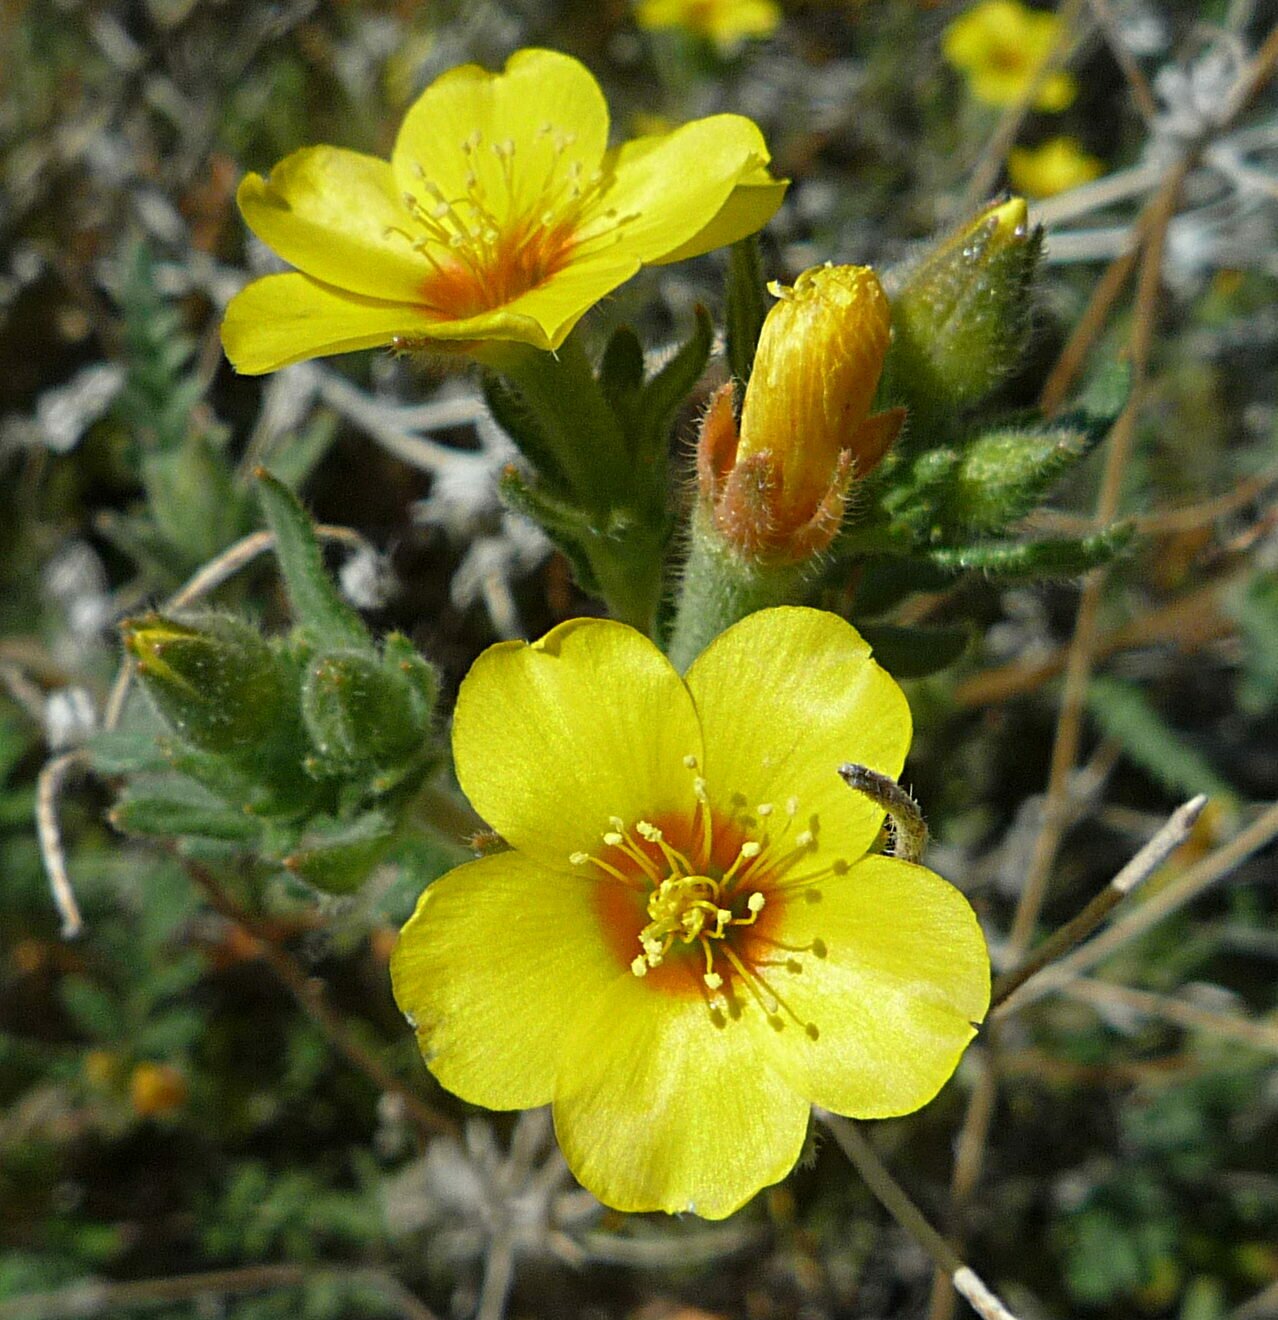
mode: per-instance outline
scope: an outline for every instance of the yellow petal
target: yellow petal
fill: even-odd
[[[893,777],[899,774],[911,736],[910,711],[900,687],[870,658],[870,648],[850,625],[829,612],[803,608],[781,608],[757,612],[720,635],[692,665],[686,678],[701,720],[706,751],[704,772],[712,802],[720,811],[752,810],[761,804],[773,804],[778,822],[791,798],[797,805],[797,829],[810,829],[816,838],[811,868],[856,861],[874,841],[884,813],[845,785],[836,770],[844,762],[858,762]]]
[[[739,115],[722,114],[690,122],[665,135],[652,135],[623,144],[610,157],[614,177],[600,198],[599,209],[615,209],[625,220],[619,227],[620,245],[646,262],[656,262],[684,249],[689,255],[709,249],[691,242],[707,230],[742,236],[741,224],[762,214],[771,199],[779,204],[780,194],[763,185],[759,171],[770,159],[762,134],[753,122]],[[760,194],[729,209],[721,224],[721,216],[738,184],[746,181]]]
[[[796,1163],[806,1134],[809,1107],[760,1056],[751,1033],[739,1019],[716,1026],[702,997],[655,994],[641,979],[629,975],[614,982],[581,1016],[565,1044],[554,1103],[555,1128],[565,1156],[576,1178],[606,1204],[624,1211],[690,1212],[712,1220],[728,1216],[762,1188],[783,1178]]]
[[[461,866],[428,886],[403,931],[390,962],[396,1002],[414,1025],[423,1055],[440,1084],[469,1102],[496,1109],[536,1107],[551,1101],[561,1043],[575,1016],[594,1003],[619,975],[632,976],[605,945],[595,900],[597,882],[549,871],[514,852],[505,852]]]
[[[685,765],[685,757],[701,758],[701,736],[691,698],[662,652],[636,630],[609,620],[579,619],[563,623],[533,645],[512,641],[491,646],[478,658],[460,689],[454,718],[453,747],[458,780],[474,808],[513,846],[550,865],[561,868],[575,851],[597,852],[614,816],[631,828],[638,820],[692,810],[694,770]]]
[[[251,283],[230,301],[222,326],[222,342],[228,358],[241,374],[257,375],[317,356],[391,344],[398,337],[413,337],[428,333],[433,322],[421,308],[369,298],[338,290],[298,273],[267,276]]]
[[[764,165],[758,165],[738,183],[718,213],[704,228],[672,252],[654,260],[652,264],[666,264],[687,259],[731,244],[762,229],[777,211],[784,197],[789,181],[774,179]]]
[[[326,145],[297,150],[274,167],[268,181],[253,173],[244,178],[237,193],[238,205],[251,230],[285,260],[317,280],[370,297],[407,303],[420,302],[422,283],[431,270],[422,257],[411,249],[408,232],[413,226],[387,161]]]
[[[814,1103],[850,1117],[884,1117],[911,1112],[930,1101],[947,1081],[988,1008],[990,989],[988,952],[973,911],[958,890],[923,867],[878,855],[865,858],[844,876],[768,896],[769,935],[798,952],[785,959],[765,948],[767,984],[793,1012],[776,1031],[755,1014],[746,1021],[793,1086]]]
[[[494,218],[499,224],[535,202],[557,162],[578,162],[586,179],[600,164],[606,145],[610,118],[603,94],[589,70],[577,60],[558,52],[533,48],[515,52],[499,75],[472,64],[453,69],[430,84],[407,113],[391,156],[399,190],[421,195],[424,181],[429,181],[452,203],[465,198],[472,189],[488,199],[504,198],[504,212]],[[501,153],[514,150],[509,174],[516,192],[510,195]]]

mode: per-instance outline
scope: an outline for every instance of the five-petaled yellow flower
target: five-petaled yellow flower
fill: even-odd
[[[682,679],[652,643],[621,623],[594,619],[567,621],[536,643],[502,642],[481,654],[458,694],[453,739],[457,775],[472,804],[512,847],[455,869],[427,888],[391,959],[395,994],[438,1081],[469,1102],[503,1110],[552,1104],[558,1139],[577,1179],[611,1207],[724,1217],[793,1168],[804,1142],[811,1103],[863,1118],[905,1114],[927,1103],[949,1078],[989,1004],[989,960],[974,914],[959,891],[922,866],[873,852],[884,812],[843,785],[836,768],[850,759],[895,777],[911,736],[906,698],[850,624],[824,611],[787,607],[753,614],[714,640]]]
[[[634,17],[641,27],[654,30],[679,28],[709,40],[723,53],[729,54],[748,39],[770,36],[780,24],[782,15],[780,7],[774,0],[637,0]]]
[[[1014,0],[983,0],[947,26],[943,38],[943,52],[947,61],[965,75],[972,97],[987,104],[1001,106],[1014,104],[1025,92],[1061,37],[1061,22],[1055,14],[1031,9]],[[1071,75],[1062,71],[1050,74],[1041,87],[1034,104],[1041,111],[1061,111],[1072,103],[1078,89]]]
[[[1056,136],[1035,147],[1013,147],[1008,155],[1008,173],[1014,187],[1019,191],[1036,198],[1047,198],[1092,181],[1104,173],[1104,164],[1084,150],[1076,139],[1066,136]]]
[[[769,154],[757,125],[740,115],[720,114],[608,150],[609,114],[600,88],[583,64],[561,53],[531,48],[514,54],[500,75],[466,64],[436,79],[406,114],[389,161],[328,145],[298,150],[276,166],[267,180],[250,173],[238,189],[238,204],[252,231],[298,270],[258,279],[231,300],[222,329],[226,353],[239,371],[255,375],[315,356],[401,342],[430,341],[443,348],[504,339],[555,350],[587,309],[646,264],[674,261],[732,242],[765,224],[779,204],[786,185],[767,173]]]

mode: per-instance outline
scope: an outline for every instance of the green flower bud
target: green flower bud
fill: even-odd
[[[182,739],[197,749],[239,760],[254,759],[263,743],[277,740],[281,727],[292,722],[289,676],[285,664],[253,628],[228,616],[204,615],[180,619],[154,614],[122,624],[123,644],[136,659],[138,679],[164,719]]]
[[[933,421],[980,402],[1016,364],[1028,336],[1032,282],[1041,249],[1041,230],[1029,226],[1025,200],[1017,197],[990,205],[951,236],[908,267],[892,272],[886,282],[892,309],[893,342],[885,368],[885,399],[909,406],[913,434],[920,435]]]
[[[302,712],[304,723],[319,754],[318,773],[344,774],[374,768],[388,769],[404,766],[420,757],[429,737],[436,684],[433,671],[403,638],[387,644],[385,656],[380,660],[363,652],[339,651],[316,656],[309,664],[302,685]]]

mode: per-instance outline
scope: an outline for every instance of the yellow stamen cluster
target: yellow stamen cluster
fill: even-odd
[[[428,304],[447,316],[471,315],[503,305],[540,284],[597,241],[620,242],[626,217],[599,204],[607,178],[598,167],[587,173],[582,161],[570,156],[577,136],[546,122],[536,137],[550,139],[551,153],[542,179],[535,184],[520,170],[515,141],[508,139],[487,144],[497,163],[499,183],[483,167],[484,134],[476,128],[460,145],[467,167],[462,196],[449,197],[419,162],[413,169],[421,185],[401,198],[419,232],[415,235],[391,226],[384,236],[404,239],[435,271],[423,293]]]
[[[674,945],[699,945],[705,963],[701,981],[710,993],[709,1003],[717,1021],[722,1021],[724,975],[715,966],[720,954],[775,1029],[781,1029],[787,1016],[815,1040],[819,1034],[814,1024],[802,1021],[760,971],[762,966],[777,966],[794,975],[803,971],[799,953],[824,958],[827,953],[821,940],[803,947],[789,946],[760,933],[755,939],[785,956],[763,960],[744,954],[731,937],[735,928],[755,926],[767,903],[767,894],[807,885],[831,872],[829,867],[795,876],[789,872],[815,849],[815,820],[789,837],[799,814],[799,802],[791,797],[784,805],[780,828],[773,832],[765,827],[777,810],[771,802],[756,806],[754,817],[741,816],[741,823],[765,830],[762,839],[746,838],[727,867],[716,866],[713,858],[713,821],[702,777],[693,778],[700,828],[695,860],[673,845],[659,826],[642,819],[631,829],[617,816],[602,835],[603,845],[622,854],[612,860],[580,851],[570,855],[572,865],[591,864],[612,879],[647,894],[647,924],[638,932],[639,951],[629,965],[636,978],[665,963]],[[688,756],[685,767],[696,772],[696,759]]]

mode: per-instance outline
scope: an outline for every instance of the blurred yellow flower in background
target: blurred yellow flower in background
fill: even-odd
[[[724,1217],[792,1169],[803,1147],[811,1104],[863,1118],[907,1114],[931,1100],[953,1072],[989,1004],[989,960],[976,918],[961,893],[924,867],[873,852],[885,813],[845,786],[837,767],[851,758],[893,777],[902,767],[912,728],[906,698],[848,622],[817,609],[781,608],[756,612],[719,636],[681,677],[652,642],[624,624],[594,618],[567,621],[533,644],[502,642],[481,654],[460,689],[452,737],[458,780],[475,808],[512,847],[456,869],[428,886],[391,959],[395,995],[437,1080],[464,1100],[498,1110],[553,1105],[556,1132],[569,1165],[583,1185],[613,1208]]]
[[[458,347],[499,339],[555,350],[587,309],[647,264],[673,261],[733,242],[767,223],[786,188],[767,171],[769,153],[757,125],[742,116],[721,113],[608,150],[609,114],[601,89],[584,65],[556,51],[532,49],[516,52],[499,75],[470,64],[441,75],[407,111],[389,161],[325,145],[297,150],[274,168],[268,179],[249,173],[236,196],[248,227],[298,271],[257,279],[230,301],[221,333],[226,353],[239,372],[258,375],[307,358],[406,341]]]
[[[1076,139],[1069,136],[1056,136],[1035,147],[1014,147],[1009,153],[1007,166],[1009,177],[1015,189],[1032,197],[1046,198],[1089,182],[1104,173],[1104,165],[1100,160],[1084,151]]]
[[[945,59],[965,76],[970,93],[977,100],[997,107],[1014,103],[1024,94],[1062,35],[1062,25],[1056,14],[1033,10],[1014,0],[983,0],[947,26],[941,43]],[[1043,111],[1061,111],[1071,104],[1077,94],[1076,82],[1067,72],[1053,72],[1045,81],[1033,105]]]
[[[635,9],[636,22],[643,28],[654,30],[678,28],[711,41],[721,52],[730,53],[748,39],[767,37],[777,29],[782,17],[780,6],[772,0],[638,0]]]

